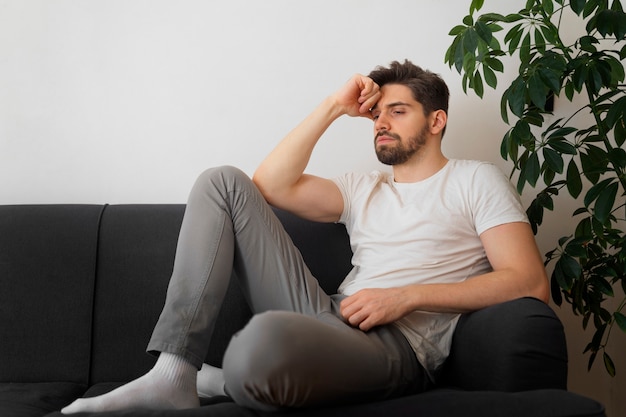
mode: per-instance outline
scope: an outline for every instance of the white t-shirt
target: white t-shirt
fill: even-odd
[[[334,180],[343,195],[344,207],[340,222],[346,225],[353,253],[353,268],[338,289],[341,294],[351,295],[364,288],[382,288],[397,287],[418,283],[455,283],[492,270],[479,237],[487,229],[506,223],[528,221],[518,195],[502,172],[492,164],[478,161],[450,160],[440,171],[425,180],[415,183],[395,183],[392,175],[376,171],[369,174],[348,173]],[[449,353],[451,339],[459,315],[416,311],[394,323],[407,338],[420,362],[431,375],[442,364]]]

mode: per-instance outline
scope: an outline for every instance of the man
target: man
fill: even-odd
[[[369,76],[355,75],[338,91],[326,99],[272,151],[259,167],[252,182],[242,172],[230,167],[208,170],[197,181],[191,193],[180,234],[174,270],[163,312],[157,324],[147,350],[161,352],[154,368],[144,376],[104,396],[77,401],[62,411],[66,413],[134,408],[186,408],[199,406],[198,392],[208,395],[227,393],[240,405],[265,410],[352,402],[397,396],[426,390],[445,359],[458,315],[526,295],[548,301],[547,277],[531,231],[517,197],[507,180],[492,164],[446,159],[440,148],[447,121],[448,89],[441,78],[406,61],[375,69]],[[324,294],[265,201],[310,220],[345,223],[354,252],[354,267],[335,295]],[[372,118],[374,125],[374,146],[380,161],[393,167],[393,174],[348,174],[332,180],[303,174],[313,150],[325,130],[341,115]],[[231,342],[225,354],[223,371],[201,364],[233,268],[256,315]]]

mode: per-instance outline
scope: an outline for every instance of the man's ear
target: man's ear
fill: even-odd
[[[447,115],[445,111],[441,110],[436,110],[431,113],[430,118],[430,130],[431,134],[436,135],[441,134],[447,123]]]

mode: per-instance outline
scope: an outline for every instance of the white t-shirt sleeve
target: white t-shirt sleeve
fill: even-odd
[[[517,222],[522,222],[529,223],[518,194],[508,179],[499,168],[492,164],[488,163],[482,163],[477,167],[471,180],[473,184],[469,188],[471,195],[475,228],[478,235],[489,229],[503,224]]]

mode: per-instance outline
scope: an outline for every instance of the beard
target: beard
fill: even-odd
[[[427,127],[425,127],[414,136],[410,137],[405,145],[402,141],[399,135],[386,131],[382,131],[377,134],[375,138],[375,144],[377,138],[382,135],[390,137],[396,140],[396,143],[392,145],[382,145],[379,147],[375,147],[377,157],[380,162],[387,165],[399,165],[406,162],[421,150],[426,142]]]

